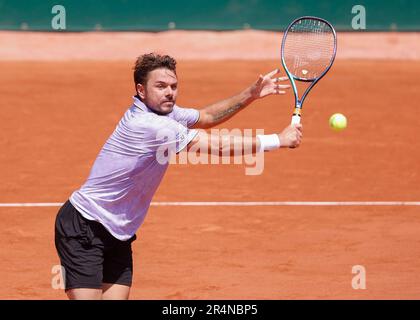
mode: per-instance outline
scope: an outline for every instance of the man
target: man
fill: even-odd
[[[232,140],[225,136],[200,136],[195,128],[210,128],[227,120],[255,100],[273,94],[283,94],[289,86],[278,84],[288,78],[282,77],[276,78],[277,70],[259,78],[255,83],[237,95],[199,110],[179,107],[175,104],[178,92],[178,85],[176,71],[176,62],[172,57],[153,54],[144,54],[137,59],[134,69],[134,78],[136,93],[133,105],[127,110],[114,131],[101,150],[84,185],[78,190],[74,192],[58,213],[55,226],[55,243],[64,271],[66,293],[70,299],[128,299],[131,285],[133,268],[131,244],[136,238],[135,234],[144,219],[153,196],[169,164],[161,161],[157,155],[159,150],[163,147],[179,152],[187,147],[205,145],[208,152],[222,155],[227,150],[232,150]],[[287,127],[279,134],[242,137],[244,155],[247,151],[253,153],[282,147],[298,147],[302,138],[301,125]]]

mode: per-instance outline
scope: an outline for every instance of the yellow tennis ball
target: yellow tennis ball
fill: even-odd
[[[347,126],[347,121],[346,117],[342,114],[340,113],[336,113],[331,116],[329,120],[329,124],[331,128],[337,131],[340,131],[346,128]]]

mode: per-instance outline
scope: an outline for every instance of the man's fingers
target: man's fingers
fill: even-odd
[[[271,78],[276,74],[280,72],[280,69],[276,68],[276,69],[272,71],[265,75],[265,77],[267,77]]]
[[[279,77],[275,78],[275,82],[277,83],[281,81],[285,81],[289,79],[288,78],[287,76],[282,76],[284,77]]]
[[[275,85],[272,91],[270,91],[274,94],[284,94],[287,92],[283,89],[289,89],[290,87],[290,85]],[[282,89],[284,90],[281,90]]]
[[[286,94],[286,91],[278,89],[279,88],[275,88],[270,92],[273,94]]]

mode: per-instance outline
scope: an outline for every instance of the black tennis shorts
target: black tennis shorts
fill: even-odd
[[[101,289],[103,283],[117,284],[131,286],[132,282],[133,267],[131,243],[136,239],[135,235],[130,239],[126,241],[122,241],[117,239],[108,232],[103,225],[98,222],[85,219],[74,207],[69,201],[66,201],[57,214],[55,225],[55,244],[64,272],[65,289],[86,288]]]

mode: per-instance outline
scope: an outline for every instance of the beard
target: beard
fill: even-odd
[[[159,105],[159,107],[150,108],[153,112],[159,115],[166,115],[172,112],[175,104],[175,101],[165,101]]]

